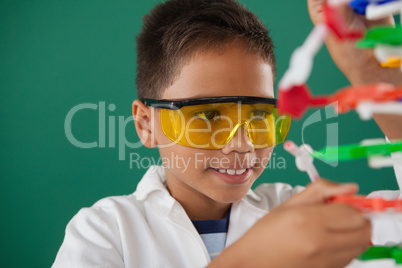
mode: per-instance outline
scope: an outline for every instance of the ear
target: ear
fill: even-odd
[[[152,111],[151,113],[151,108],[145,105],[138,99],[133,102],[132,106],[132,110],[136,132],[144,146],[150,148],[154,148],[157,144],[155,137],[154,119],[151,117],[156,115]]]

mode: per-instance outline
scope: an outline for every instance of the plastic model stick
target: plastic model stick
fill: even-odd
[[[394,246],[373,246],[371,247],[359,257],[360,260],[365,261],[381,259],[394,259],[397,265],[401,265],[402,263],[402,249],[401,245],[396,245]]]
[[[357,47],[362,48],[373,48],[377,45],[380,44],[394,46],[401,46],[402,44],[402,28],[400,27],[392,27],[386,26],[388,27],[382,26],[384,27],[379,27],[371,29],[367,32],[363,40],[357,42]]]
[[[402,30],[401,26],[398,27],[380,27],[369,30],[363,40],[357,42],[357,47],[362,48],[370,49],[374,49],[374,54],[378,61],[385,67],[401,67],[402,51]],[[402,0],[400,4],[402,6]]]
[[[309,107],[320,107],[330,104],[329,100],[327,96],[323,96],[313,97],[312,96],[308,87],[305,83],[301,85],[292,87],[291,90],[279,90],[279,98],[278,105],[280,113],[288,113],[292,115],[296,118],[301,117],[307,109]]]
[[[288,112],[296,117],[300,117],[308,106],[321,106],[336,101],[340,101],[339,112],[346,111],[355,107],[362,97],[366,95],[366,100],[370,100],[366,91],[357,98],[353,99],[351,96],[359,92],[356,88],[347,93],[339,93],[339,96],[313,98],[309,92],[306,82],[310,75],[313,65],[313,59],[321,47],[327,35],[332,32],[340,39],[356,39],[362,37],[362,32],[350,30],[342,17],[337,11],[335,7],[347,1],[345,0],[333,0],[324,6],[325,23],[320,24],[315,27],[309,35],[301,47],[297,48],[292,54],[289,68],[285,73],[279,84],[279,109],[281,113]],[[368,31],[364,40],[357,43],[358,47],[374,49],[375,55],[383,67],[402,67],[402,27],[383,27]],[[386,15],[390,12],[402,11],[402,0],[354,0],[349,3],[358,13],[365,14],[367,8],[379,14]],[[348,102],[352,102],[349,108],[345,104],[340,98],[344,99],[347,94]],[[371,99],[377,101],[386,101],[390,99],[378,99]],[[374,84],[372,91],[378,90]],[[368,90],[367,87],[360,87],[364,90]]]
[[[330,31],[334,32],[340,39],[356,39],[362,37],[362,33],[357,31],[350,31],[342,17],[333,6],[325,5],[324,10],[326,21],[324,24],[320,24],[315,27],[309,35],[303,45],[294,51],[291,57],[290,66],[279,83],[279,90],[290,90],[295,86],[299,86],[306,83],[307,80],[311,73],[314,58],[317,53],[323,44],[324,40]]]
[[[324,6],[324,11],[326,22],[327,27],[329,27],[336,35],[340,40],[357,39],[362,37],[364,34],[360,31],[354,30],[350,30],[348,26],[340,13],[335,9],[336,5],[335,6],[331,6],[327,4],[327,5]]]
[[[344,113],[356,108],[362,101],[384,102],[397,100],[402,98],[402,87],[396,89],[393,85],[382,83],[375,84],[355,87],[347,87],[338,91],[331,96],[324,95],[315,97],[311,95],[309,88],[306,84],[292,87],[292,90],[281,90],[278,104],[280,113],[289,113],[298,118],[303,114],[308,107],[319,107],[334,103],[336,104],[335,108],[338,113]],[[402,111],[399,107],[399,105],[392,105],[387,108],[377,108],[376,112],[383,109],[384,113],[390,113]],[[367,105],[360,109],[367,114],[366,118],[372,114],[369,109],[376,110],[371,106],[365,108]],[[385,105],[380,107],[386,107]]]
[[[402,199],[388,200],[379,197],[369,198],[364,197],[366,196],[345,195],[336,196],[330,199],[331,202],[341,203],[345,203],[350,205],[360,210],[367,212],[383,212],[389,209],[391,209],[398,212],[402,212]]]
[[[395,1],[391,1],[380,4],[376,3],[370,3],[366,8],[366,18],[370,20],[375,20],[383,18],[389,15],[393,15],[397,14],[401,12],[401,9],[402,1],[397,1],[393,0]]]
[[[373,156],[368,159],[368,164],[370,168],[377,169],[387,167],[393,167],[395,161],[401,161],[402,163],[402,157],[394,157],[396,158],[389,157]]]
[[[351,8],[353,8],[355,12],[362,15],[366,15],[367,7],[370,5],[375,5],[379,6],[386,5],[386,4],[398,1],[399,0],[351,0],[349,4]]]
[[[284,145],[284,149],[295,157],[296,165],[299,170],[307,172],[308,175],[311,181],[313,182],[317,181],[320,177],[313,163],[314,159],[313,158],[310,154],[309,152],[312,152],[312,148],[308,145],[304,144],[299,147],[292,141],[286,141]]]
[[[293,86],[298,85],[304,84],[310,76],[313,65],[313,59],[323,44],[323,41],[328,34],[328,30],[327,26],[323,24],[319,24],[314,28],[305,41],[302,46],[296,49],[291,56],[289,69],[285,73],[283,77],[279,83],[279,89],[284,91],[290,90]]]
[[[397,114],[402,115],[402,103],[400,102],[391,102],[377,103],[369,101],[366,101],[359,103],[356,108],[356,111],[359,115],[362,120],[367,120],[371,119],[374,113],[381,114]]]
[[[382,67],[391,68],[397,68],[401,67],[402,59],[402,46],[398,47],[396,46],[384,45],[380,44],[374,47],[374,54],[377,59],[380,63]]]
[[[347,1],[345,0],[333,0],[324,6],[325,23],[317,25],[308,36],[303,45],[295,50],[291,57],[289,69],[285,73],[279,84],[279,109],[281,113],[288,112],[297,118],[301,116],[308,106],[323,106],[338,100],[338,112],[345,112],[352,108],[355,108],[360,100],[389,101],[394,99],[372,98],[371,94],[367,94],[368,91],[377,93],[383,90],[379,85],[372,85],[370,90],[367,85],[359,88],[349,88],[349,91],[339,92],[333,97],[328,96],[312,97],[306,84],[306,82],[310,75],[313,65],[313,59],[321,47],[326,36],[332,31],[340,39],[356,39],[362,37],[362,32],[349,30],[341,15],[340,15],[334,7]],[[374,49],[375,55],[383,67],[402,67],[402,27],[383,27],[368,31],[364,40],[357,43],[357,47]],[[357,11],[365,11],[368,6],[372,8],[380,8],[383,15],[391,9],[393,13],[397,3],[402,11],[402,1],[372,0],[356,0],[349,3]]]
[[[386,143],[386,142],[368,145],[355,144],[329,147],[319,151],[316,151],[311,154],[314,158],[323,160],[329,162],[341,161],[345,161],[365,158],[383,156],[390,156],[391,153],[396,152],[402,152],[402,140],[398,140],[390,143]]]
[[[368,159],[368,164],[370,168],[377,169],[385,167],[392,167],[395,163],[395,161],[402,161],[402,155],[397,154],[392,156],[380,156],[378,155],[374,156],[370,156]],[[384,141],[384,139],[369,139],[361,141],[361,145],[369,145],[382,144]],[[386,139],[389,144],[391,142],[387,139]]]
[[[347,87],[336,92],[333,96],[329,97],[329,102],[338,102],[336,107],[337,113],[344,113],[356,108],[358,104],[364,101],[382,102],[393,101],[397,100],[402,97],[402,87],[397,88],[390,84],[382,83],[377,83],[375,84],[367,85],[355,87]]]

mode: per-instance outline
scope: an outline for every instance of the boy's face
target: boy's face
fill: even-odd
[[[254,182],[262,173],[274,148],[255,149],[245,132],[244,128],[239,129],[233,138],[224,148],[215,150],[205,150],[173,144],[171,140],[165,136],[161,128],[160,113],[158,109],[154,109],[156,117],[154,117],[155,137],[162,159],[169,159],[169,168],[165,168],[168,187],[171,194],[185,207],[194,202],[201,202],[213,204],[228,204],[241,199],[251,187]],[[246,54],[242,47],[233,45],[225,48],[220,55],[216,50],[210,50],[200,51],[190,58],[182,68],[180,73],[172,85],[164,91],[162,99],[172,100],[222,96],[251,96],[273,98],[273,77],[271,67],[256,54]],[[234,172],[242,173],[238,175],[229,175]],[[171,145],[165,147],[166,143]]]

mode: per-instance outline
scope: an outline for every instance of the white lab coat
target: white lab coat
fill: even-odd
[[[71,220],[66,229],[65,238],[52,267],[57,268],[128,267],[170,267],[174,268],[185,267],[204,267],[211,261],[204,244],[189,218],[182,207],[169,193],[164,185],[165,175],[162,167],[152,166],[147,172],[138,185],[135,193],[127,196],[109,197],[101,200],[89,208],[84,208]],[[232,204],[226,247],[230,245],[237,240],[259,219],[272,209],[282,203],[296,193],[302,191],[303,187],[292,188],[288,183],[260,184],[254,191],[250,190],[243,199]],[[383,231],[382,224],[374,226],[381,231],[375,235],[374,241],[388,242],[387,239],[393,238],[389,241],[402,243],[402,222],[394,222]],[[355,262],[349,267],[362,267],[359,262]],[[386,236],[385,240],[380,240],[382,235]]]

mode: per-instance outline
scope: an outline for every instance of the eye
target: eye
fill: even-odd
[[[263,119],[267,118],[268,117],[270,113],[268,111],[262,110],[255,110],[250,112],[250,118]]]
[[[212,120],[216,119],[220,116],[219,112],[218,112],[214,110],[211,110],[207,111],[203,111],[195,113],[196,116],[202,119],[207,120]]]

